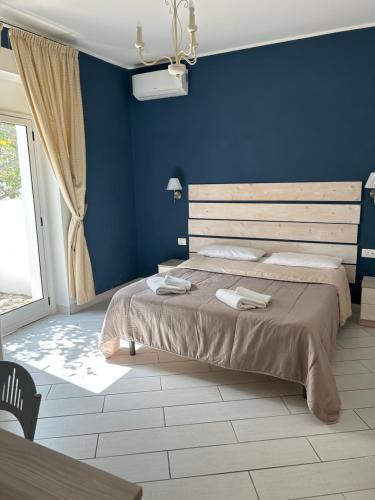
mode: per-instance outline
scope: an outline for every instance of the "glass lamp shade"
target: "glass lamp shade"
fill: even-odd
[[[369,177],[365,186],[365,188],[371,189],[375,189],[375,172],[372,172]]]
[[[181,183],[180,182],[178,178],[170,178],[166,189],[168,190],[175,191],[181,191],[182,189]]]

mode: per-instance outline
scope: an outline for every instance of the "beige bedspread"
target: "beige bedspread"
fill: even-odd
[[[187,295],[155,295],[147,286],[144,279],[122,289],[115,294],[108,309],[98,345],[106,358],[118,350],[120,338],[134,341],[138,343],[230,369],[262,373],[300,383],[306,387],[308,407],[321,420],[331,423],[337,421],[340,409],[340,402],[330,363],[330,356],[334,346],[339,323],[343,324],[351,312],[349,288],[344,268],[333,270],[323,270],[234,261],[195,256],[170,273],[191,280],[193,287]],[[243,286],[272,296],[271,304],[265,309],[238,311],[230,308],[216,299],[215,293],[218,288],[233,288]]]

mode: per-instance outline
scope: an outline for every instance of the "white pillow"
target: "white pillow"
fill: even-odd
[[[227,245],[213,244],[198,251],[198,254],[209,257],[221,258],[234,260],[257,261],[266,254],[265,250],[253,248],[241,246]]]
[[[271,256],[264,260],[264,263],[281,265],[299,267],[322,268],[330,269],[335,268],[339,268],[342,262],[342,258],[312,254],[297,253],[287,252],[282,252],[278,253],[273,253]]]

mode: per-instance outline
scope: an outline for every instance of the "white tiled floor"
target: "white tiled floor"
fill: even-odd
[[[106,306],[102,305],[70,317],[58,315],[44,319],[5,338],[6,358],[21,362],[30,370],[43,397],[36,435],[39,443],[143,485],[145,500],[375,500],[375,372],[375,329],[359,327],[353,318],[340,332],[332,365],[342,400],[343,410],[338,424],[325,425],[310,414],[301,395],[301,388],[295,384],[258,375],[230,371],[139,346],[136,357],[129,357],[126,345],[118,355],[107,361],[99,354],[96,344]],[[0,412],[0,426],[14,432],[20,432],[19,424],[7,414]]]

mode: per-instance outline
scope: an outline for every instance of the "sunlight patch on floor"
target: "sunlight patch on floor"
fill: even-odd
[[[5,346],[7,353],[7,358],[42,371],[58,378],[63,382],[69,382],[97,394],[106,389],[119,379],[127,374],[133,369],[134,365],[128,353],[128,346],[126,342],[122,343],[123,347],[118,355],[107,361],[99,351],[97,345],[100,328],[98,328],[98,318],[85,318],[81,316],[77,318],[58,315],[29,326],[26,334],[23,329],[5,338]],[[138,350],[143,349],[139,345]]]

